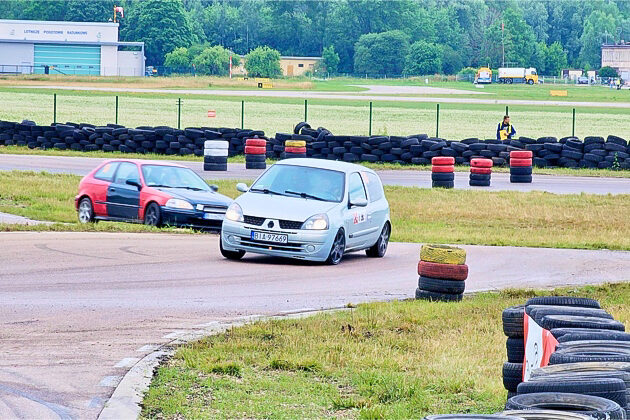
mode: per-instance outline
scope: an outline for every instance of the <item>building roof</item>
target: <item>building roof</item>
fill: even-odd
[[[321,57],[308,57],[290,56],[282,56],[279,58],[283,59],[302,60],[320,60],[323,58]]]
[[[630,48],[630,43],[625,43],[623,44],[602,44],[602,48]]]
[[[83,45],[106,46],[136,46],[143,47],[145,42],[100,42],[78,41],[56,40],[36,40],[4,39],[0,39],[0,43],[9,43],[38,44],[60,44]]]
[[[108,22],[86,22],[64,21],[48,21],[26,20],[10,20],[0,19],[0,24],[6,23],[9,24],[18,24],[29,23],[41,25],[65,25],[72,24],[92,26],[114,26],[118,27],[120,23]]]

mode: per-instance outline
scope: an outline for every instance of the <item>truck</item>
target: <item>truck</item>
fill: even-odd
[[[475,76],[474,83],[477,84],[487,84],[492,83],[492,70],[488,67],[481,67],[477,72]]]
[[[535,68],[523,68],[509,67],[507,68],[503,67],[498,69],[498,82],[501,83],[511,84],[515,82],[518,83],[526,83],[530,85],[537,84],[538,82],[538,77],[537,72]]]

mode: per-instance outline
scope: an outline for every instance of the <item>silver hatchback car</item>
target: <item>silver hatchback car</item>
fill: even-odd
[[[381,181],[375,172],[362,166],[345,162],[300,158],[283,160],[267,169],[249,188],[244,184],[238,184],[237,189],[243,193],[228,208],[222,226],[220,242],[220,249],[223,256],[229,259],[240,259],[247,252],[338,264],[345,253],[362,250],[370,257],[383,257],[386,252],[391,232],[390,212]]]

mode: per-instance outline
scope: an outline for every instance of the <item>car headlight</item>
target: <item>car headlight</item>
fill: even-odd
[[[165,207],[171,208],[187,210],[193,210],[193,208],[192,204],[185,200],[172,198],[174,199],[169,199],[166,203]]]
[[[239,222],[243,222],[244,220],[242,208],[235,202],[230,205],[226,211],[225,216],[226,219],[233,221]]]
[[[329,228],[329,222],[328,218],[326,214],[318,214],[311,217],[304,222],[301,229],[314,230],[325,230]]]

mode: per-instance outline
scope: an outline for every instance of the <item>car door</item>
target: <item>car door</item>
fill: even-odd
[[[370,232],[370,227],[368,221],[368,206],[364,207],[356,206],[351,206],[350,203],[354,202],[358,199],[364,199],[367,203],[367,195],[364,184],[360,175],[357,171],[349,175],[348,180],[348,199],[345,211],[345,227],[347,234],[346,249],[358,248],[364,246],[369,240],[368,236]]]
[[[97,171],[93,174],[93,179],[89,181],[90,198],[92,199],[95,216],[99,217],[108,216],[106,207],[107,203],[107,196],[108,188],[112,181],[119,163],[120,162],[109,162],[105,164]]]
[[[383,226],[388,217],[389,211],[389,206],[385,197],[383,187],[381,182],[377,175],[371,172],[363,171],[361,174],[365,186],[368,193],[369,203],[367,207],[368,222],[370,231],[370,244],[376,243],[381,232]]]
[[[121,162],[118,167],[113,182],[109,185],[107,193],[107,210],[109,217],[133,220],[137,220],[139,208],[140,191],[137,186],[127,184],[127,180],[134,180],[140,182],[139,172],[137,167],[134,163],[128,162]]]

